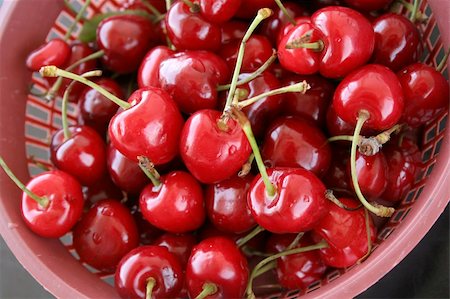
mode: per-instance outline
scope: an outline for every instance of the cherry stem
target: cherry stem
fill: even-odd
[[[269,91],[256,96],[251,98],[244,101],[239,102],[238,106],[239,110],[250,105],[262,99],[267,97],[285,93],[294,92],[300,92],[304,94],[310,88],[309,84],[305,81],[288,86],[287,86]]]
[[[366,110],[361,110],[358,115],[358,117],[353,137],[351,148],[350,167],[351,165],[351,177],[354,189],[357,196],[361,203],[370,211],[378,216],[383,217],[390,217],[395,210],[393,208],[380,205],[373,206],[366,200],[361,191],[358,180],[356,168],[356,159],[357,141],[361,131],[362,127],[366,121],[370,118],[370,114]]]
[[[350,211],[354,211],[359,210],[362,206],[362,204],[359,205],[359,206],[352,208],[349,207],[344,204],[338,199],[335,197],[332,190],[326,190],[325,193],[325,197],[333,203],[339,207],[345,210]]]
[[[40,69],[41,75],[45,77],[56,77],[58,76],[66,78],[77,81],[86,85],[94,89],[107,98],[125,110],[131,107],[129,103],[120,99],[113,94],[107,91],[107,90],[93,82],[79,75],[60,69],[55,66],[45,66]]]
[[[250,25],[245,34],[242,40],[239,48],[235,67],[230,85],[230,90],[226,102],[225,106],[224,111],[225,112],[230,108],[234,95],[237,85],[237,83],[242,64],[245,50],[246,43],[258,25],[265,19],[271,16],[273,12],[268,8],[259,9],[257,15]]]
[[[304,232],[299,232],[301,233],[298,233],[294,239],[289,245],[287,248],[287,250],[290,250],[296,247],[300,241],[303,236],[304,236]]]
[[[368,249],[366,254],[357,261],[358,265],[359,264],[368,258],[371,253],[372,249],[372,244],[371,237],[369,213],[367,209],[364,209],[365,217],[365,222],[367,238],[368,245]]]
[[[215,294],[218,290],[216,284],[207,282],[203,284],[201,293],[194,298],[197,299],[203,299],[211,295]]]
[[[200,8],[199,5],[189,0],[182,0],[184,4],[187,4],[185,5],[189,6],[191,12],[194,13],[198,13],[200,12]]]
[[[236,245],[239,247],[241,247],[244,245],[254,237],[265,230],[265,229],[258,225],[258,226],[255,227],[250,233],[236,241]]]
[[[337,135],[339,136],[334,136],[327,139],[328,142],[345,141],[350,141],[350,143],[353,139],[353,136],[351,135]]]
[[[414,9],[414,5],[404,0],[396,0],[391,7],[390,11],[393,12],[398,12],[398,10],[396,6],[394,5],[397,4],[397,3],[403,5],[411,14],[410,18],[411,22],[419,21],[422,22],[426,21],[428,18],[428,17],[416,8],[416,12],[413,14]],[[415,16],[414,19],[415,20],[412,20],[413,16]]]
[[[231,107],[231,111],[232,115],[236,118],[245,134],[249,142],[253,152],[260,173],[264,183],[267,194],[272,197],[276,195],[276,188],[271,182],[267,173],[267,171],[261,156],[259,148],[257,144],[249,121],[245,114],[241,111],[235,107]]]
[[[436,68],[436,71],[440,72],[444,71],[443,70],[447,64],[448,59],[450,54],[450,48],[448,48],[443,59]]]
[[[236,85],[239,86],[247,83],[253,80],[263,73],[276,59],[277,58],[277,54],[275,50],[273,50],[273,52],[271,56],[268,60],[254,72],[249,75],[241,80],[237,81]],[[220,85],[217,87],[217,91],[223,91],[228,90],[231,86],[231,84],[228,84],[224,85]]]
[[[74,21],[72,23],[65,35],[64,37],[64,41],[67,41],[70,37],[77,24],[83,16],[83,15],[87,8],[90,4],[91,0],[86,0],[86,1],[77,14]]]
[[[291,49],[304,48],[313,50],[319,52],[323,50],[324,48],[324,44],[322,40],[319,40],[315,42],[310,42],[313,31],[314,30],[310,30],[304,34],[299,38],[292,41],[285,46],[286,49]]]
[[[40,162],[36,160],[34,156],[30,156],[29,158],[30,160],[35,166],[44,171],[50,171],[50,170],[47,166]]]
[[[296,21],[294,19],[289,13],[286,8],[282,3],[281,0],[275,0],[276,3],[280,9],[288,19],[291,24],[295,26],[297,25]]]
[[[25,193],[32,199],[36,201],[41,207],[46,208],[49,204],[49,200],[48,198],[44,196],[42,197],[38,196],[30,190],[16,177],[12,171],[7,165],[1,156],[0,157],[0,166],[5,172],[9,177],[17,186],[19,188]]]
[[[260,271],[262,267],[277,259],[281,257],[304,252],[309,251],[320,249],[328,247],[327,241],[323,240],[316,244],[309,246],[296,248],[283,251],[279,253],[273,255],[259,262],[252,271],[248,282],[246,291],[247,295],[247,298],[255,298],[255,296],[252,289],[252,285],[253,281],[256,276],[256,274]]]
[[[256,250],[248,246],[244,246],[246,245],[242,246],[241,250],[245,255],[250,256],[254,256],[267,257],[271,255],[272,254],[270,254]]]
[[[172,5],[172,1],[170,0],[165,0],[166,6],[166,10],[169,11],[169,9],[170,9]]]
[[[139,166],[141,169],[151,181],[154,186],[157,187],[161,186],[160,176],[156,169],[155,169],[154,165],[147,157],[143,156],[138,156],[138,162]]]
[[[76,14],[79,12],[70,4],[69,0],[64,0],[64,2],[65,6],[75,14]]]
[[[251,171],[253,160],[254,162],[254,156],[253,152],[248,159],[248,161],[243,165],[241,170],[239,171],[238,176],[241,177],[245,177]]]
[[[254,279],[271,270],[276,268],[277,264],[277,262],[275,261],[271,261],[271,262],[259,268],[257,272],[255,272],[255,274],[253,278]],[[272,256],[273,255],[269,255],[268,257]]]
[[[81,64],[101,57],[104,55],[104,51],[100,50],[81,59],[71,65],[65,70],[70,71],[71,71]],[[47,93],[46,98],[47,101],[50,101],[54,98],[62,84],[63,78],[59,77]]]
[[[419,0],[414,0],[414,2],[410,17],[410,21],[414,24],[417,18],[418,7],[419,5]]]
[[[152,299],[152,292],[154,287],[156,283],[156,281],[153,277],[149,277],[147,280],[146,289],[146,294],[145,299]]]

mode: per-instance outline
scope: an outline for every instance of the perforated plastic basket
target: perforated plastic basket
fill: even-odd
[[[34,82],[36,92],[45,91],[46,83],[35,74],[31,77],[24,65],[25,57],[44,40],[63,36],[74,18],[73,13],[64,8],[63,1],[47,0],[6,0],[0,11],[0,153],[19,177],[25,181],[40,171],[30,159],[31,155],[42,164],[49,164],[48,144],[53,132],[60,127],[60,100],[48,103],[42,99],[28,94],[29,83]],[[372,254],[364,263],[345,269],[329,272],[324,279],[313,284],[307,289],[272,295],[271,297],[295,298],[302,294],[304,298],[347,298],[357,295],[372,285],[404,258],[422,238],[444,210],[450,199],[450,134],[447,111],[424,128],[421,148],[425,168],[413,188],[405,197],[390,220],[380,231]],[[20,192],[4,174],[0,171],[0,231],[3,238],[22,265],[50,292],[57,297],[66,298],[119,298],[112,286],[104,281],[105,276],[88,269],[74,259],[70,235],[60,240],[50,240],[38,237],[23,224],[20,214]],[[429,18],[419,28],[425,41],[423,62],[436,66],[443,57],[450,44],[450,1],[444,0],[421,1],[420,8]],[[86,16],[115,9],[119,0],[92,0]],[[69,112],[71,121],[75,123],[77,112],[73,107]],[[72,5],[79,9],[85,0],[71,0]],[[75,38],[80,28],[80,23],[71,38]]]

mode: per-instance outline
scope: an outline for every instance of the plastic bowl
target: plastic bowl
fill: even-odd
[[[45,146],[47,139],[58,126],[58,102],[50,104],[27,94],[31,75],[24,65],[25,57],[45,39],[64,34],[68,18],[73,18],[63,6],[63,1],[45,0],[36,1],[22,0],[5,0],[0,13],[0,153],[23,182],[37,172],[29,160],[30,154],[40,156],[44,162],[49,161]],[[447,112],[424,129],[422,146],[425,165],[423,174],[387,224],[381,229],[373,252],[365,262],[347,269],[331,271],[323,280],[312,285],[307,289],[272,295],[271,297],[295,298],[302,294],[304,298],[349,298],[361,293],[376,282],[400,262],[424,236],[448,204],[450,197],[450,132]],[[50,240],[36,236],[24,225],[20,213],[20,192],[4,173],[0,171],[0,232],[9,247],[19,261],[45,289],[58,298],[119,298],[112,286],[104,282],[99,276],[81,265],[70,253],[70,237],[63,240]],[[424,62],[435,65],[442,58],[443,52],[450,46],[450,3],[446,0],[429,0],[421,3],[420,7],[430,18],[420,28],[426,43]],[[95,0],[87,14],[91,14],[98,10],[105,10],[118,0]],[[33,81],[39,86],[39,78],[33,75]]]

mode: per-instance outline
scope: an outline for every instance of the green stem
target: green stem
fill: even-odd
[[[265,265],[258,269],[258,270],[255,274],[253,278],[254,279],[271,270],[275,268],[276,268],[277,262],[275,261],[271,261],[271,262]]]
[[[197,4],[189,0],[182,0],[184,4],[186,4],[189,8],[192,13],[199,13],[200,11],[200,6]]]
[[[153,164],[147,157],[143,156],[138,156],[139,167],[141,168],[141,169],[151,181],[154,186],[156,187],[160,187],[162,183],[159,179],[160,177],[159,173],[155,169]]]
[[[259,233],[264,231],[265,229],[258,225],[258,226],[255,227],[250,233],[236,241],[236,245],[239,247],[241,247],[244,245],[254,237],[259,234]]]
[[[77,24],[83,16],[83,15],[87,8],[90,4],[91,0],[86,0],[86,2],[85,3],[77,14],[74,21],[72,23],[65,35],[64,38],[65,41],[67,41],[70,37]]]
[[[326,190],[325,195],[326,198],[339,207],[345,210],[350,211],[354,211],[359,210],[362,206],[362,204],[359,205],[359,206],[352,208],[349,207],[344,204],[338,199],[335,197],[332,190]]]
[[[288,49],[295,49],[300,48],[311,49],[311,50],[319,52],[323,50],[324,49],[324,45],[323,41],[319,40],[315,42],[302,42],[300,38],[299,40],[294,40],[286,45],[285,48]]]
[[[374,206],[369,203],[365,198],[362,193],[359,185],[356,168],[356,153],[358,141],[363,124],[371,117],[368,112],[364,110],[361,110],[358,115],[358,118],[352,141],[351,150],[350,164],[351,168],[351,177],[354,189],[357,196],[361,203],[370,211],[378,216],[383,217],[390,217],[395,210],[391,208],[380,205]]]
[[[282,3],[281,0],[275,0],[276,3],[280,9],[288,19],[291,24],[295,26],[297,25],[296,21],[294,19],[289,13],[286,8]]]
[[[269,91],[256,96],[251,98],[244,101],[239,102],[238,106],[239,110],[250,105],[262,99],[267,97],[285,93],[294,92],[300,92],[304,93],[311,87],[305,82],[307,81],[303,81],[289,86],[287,86]]]
[[[257,70],[241,80],[240,80],[235,84],[238,86],[245,84],[253,80],[263,73],[265,71],[266,71],[269,66],[276,60],[277,56],[276,52],[274,49],[273,53],[269,59],[260,67]],[[231,84],[228,84],[224,85],[220,85],[217,87],[217,91],[223,91],[228,90],[231,86]]]
[[[86,85],[94,89],[104,96],[118,105],[125,110],[130,108],[132,106],[129,103],[120,99],[102,87],[91,81],[79,75],[60,69],[55,66],[44,66],[40,70],[41,75],[45,77],[54,77],[58,76],[66,78],[77,81]]]
[[[358,264],[362,262],[366,259],[367,259],[370,254],[371,254],[372,248],[371,234],[370,227],[370,217],[369,213],[367,209],[364,209],[365,218],[365,222],[367,239],[367,247],[368,245],[367,253],[357,261]]]
[[[7,165],[3,159],[4,158],[0,157],[0,166],[14,183],[25,193],[32,199],[36,201],[41,207],[45,208],[47,207],[49,203],[49,199],[44,196],[44,197],[37,196],[37,195],[30,190],[16,177],[12,171]]]
[[[296,247],[301,239],[304,235],[304,232],[299,232],[301,233],[298,233],[294,239],[289,245],[287,248],[287,250],[290,250]]]
[[[153,277],[149,277],[147,280],[146,289],[146,294],[145,299],[152,299],[152,292],[154,287],[156,283],[156,281]]]
[[[328,140],[328,142],[343,141],[349,141],[351,142],[353,140],[353,136],[351,135],[337,135],[339,136],[335,136],[328,138],[327,142]]]
[[[169,11],[169,9],[170,9],[172,5],[172,1],[170,0],[165,0],[166,6],[166,10]]]
[[[245,177],[251,171],[253,160],[254,162],[254,157],[255,157],[253,153],[252,153],[245,164],[242,167],[240,172],[239,170],[238,176],[241,177]]]
[[[450,46],[447,50],[445,55],[443,59],[436,68],[436,71],[441,72],[442,72],[445,67],[447,64],[448,59],[450,54]]]
[[[414,24],[416,20],[417,16],[418,8],[419,4],[419,0],[414,0],[414,4],[411,12],[410,18],[409,18],[412,23]]]
[[[211,295],[215,294],[218,290],[216,284],[207,282],[203,284],[201,293],[194,298],[196,299],[203,299]]]

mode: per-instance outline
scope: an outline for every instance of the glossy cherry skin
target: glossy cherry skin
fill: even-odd
[[[248,159],[251,153],[251,147],[244,133],[238,123],[231,118],[227,123],[228,129],[224,131],[218,127],[218,121],[220,120],[221,112],[212,110],[202,110],[193,114],[186,122],[181,134],[180,147],[180,154],[184,163],[193,176],[202,183],[211,184],[216,183],[231,177],[237,173]]]
[[[333,105],[334,104],[330,104],[327,110],[326,119],[326,125],[329,136],[349,135],[353,135],[354,130],[355,126],[345,121],[337,115]],[[367,127],[363,127],[361,131],[361,135],[367,136],[371,136],[377,133],[373,130]]]
[[[146,287],[149,278],[153,278],[156,282],[152,292],[152,298],[175,298],[180,292],[183,286],[183,274],[181,266],[176,256],[172,253],[162,246],[141,246],[129,252],[119,263],[115,276],[115,287],[117,291],[122,298],[146,298]]]
[[[132,215],[128,209],[118,201],[113,199],[104,199],[96,203],[82,218],[73,231],[73,244],[76,251],[80,257],[80,260],[99,270],[107,272],[113,272],[121,259],[125,255],[131,250],[137,247],[139,243],[139,239],[137,227]]]
[[[175,52],[166,46],[158,46],[153,48],[146,54],[141,63],[138,72],[137,79],[139,88],[148,87],[146,86],[160,87],[159,80],[159,67],[162,62],[174,54]]]
[[[54,65],[58,67],[64,66],[70,57],[71,51],[70,46],[63,40],[59,38],[56,38],[49,41],[42,45],[38,48],[33,51],[27,56],[26,63],[27,68],[32,71],[39,71],[41,67],[50,65]]]
[[[240,250],[232,240],[222,237],[213,237],[204,240],[195,246],[189,259],[186,272],[186,280],[189,296],[191,298],[195,298],[202,290],[203,283],[214,283],[217,287],[218,291],[207,298],[243,298],[247,283],[249,273],[247,262]]]
[[[357,152],[356,157],[356,170],[358,182],[361,190],[364,196],[368,198],[375,199],[381,196],[385,190],[387,185],[388,170],[388,166],[384,153],[380,152],[372,156],[366,156]],[[347,172],[347,176],[351,179],[350,170],[350,163],[348,162]]]
[[[165,247],[178,258],[179,262],[183,269],[185,269],[191,253],[192,249],[197,243],[196,237],[192,234],[180,234],[174,235],[176,234],[165,233],[156,239],[153,243],[153,245]]]
[[[154,32],[150,21],[146,18],[134,15],[116,15],[105,19],[99,25],[97,29],[97,42],[99,49],[106,51],[102,59],[102,61],[105,67],[114,72],[119,73],[129,73],[137,70],[143,58],[147,52],[154,44],[158,38]]]
[[[232,20],[228,22],[221,25],[222,35],[222,36],[221,40],[222,44],[226,44],[235,39],[240,40],[241,40],[244,36],[248,27],[248,24],[242,21],[236,20]]]
[[[396,202],[402,200],[403,198],[412,187],[415,181],[417,175],[422,166],[421,154],[417,145],[410,138],[403,138],[401,144],[399,144],[398,140],[392,140],[382,149],[386,159],[388,167],[387,174],[387,185],[385,190],[381,197],[386,200]]]
[[[396,74],[401,84],[404,93],[405,101],[405,110],[402,116],[402,121],[413,127],[418,127],[429,122],[449,107],[449,85],[444,76],[431,67],[421,63],[416,63],[406,67]]]
[[[302,23],[309,23],[311,22],[310,17],[308,14],[307,16],[303,16],[297,17],[294,19],[296,23],[295,25],[290,22],[286,23],[282,26],[281,27],[276,38],[276,44],[274,44],[278,47],[279,46],[282,39],[293,29],[298,25]],[[310,32],[316,34],[318,33]]]
[[[182,1],[178,1],[171,6],[165,17],[165,25],[168,37],[176,48],[179,50],[204,50],[215,51],[219,49],[221,44],[221,31],[220,26],[206,20],[201,14],[192,12],[189,7]]]
[[[295,168],[299,167],[310,171],[320,177],[326,172],[331,162],[331,150],[326,138],[320,130],[309,122],[296,117],[283,117],[276,120],[271,124],[266,133],[261,153],[264,160],[273,167],[288,167]]]
[[[346,4],[358,10],[367,11],[371,11],[383,9],[388,7],[387,6],[394,0],[343,0]]]
[[[415,25],[408,19],[401,15],[392,13],[388,13],[379,17],[373,22],[373,26],[375,34],[375,46],[372,61],[374,63],[385,65],[395,72],[406,66],[419,60],[422,53],[422,46],[420,34]]]
[[[107,131],[110,120],[116,113],[118,109],[117,104],[116,104],[102,95],[97,91],[87,86],[82,92],[79,98],[78,103],[80,113],[78,119],[80,124],[86,125],[94,129],[103,137],[104,137]],[[120,86],[116,81],[108,78],[100,78],[96,83],[119,98],[123,98],[124,96]]]
[[[350,150],[347,145],[347,147],[343,147],[336,145],[332,147],[332,157],[330,166],[327,172],[322,178],[322,180],[328,189],[332,189],[335,195],[344,193],[347,195],[354,193],[350,184],[350,178],[347,173],[347,168],[350,155]]]
[[[312,229],[316,224],[327,212],[327,201],[325,198],[325,187],[321,181],[311,172],[307,170],[299,168],[272,168],[267,170],[270,180],[278,192],[273,197],[268,195],[262,179],[260,175],[256,176],[252,183],[248,194],[247,203],[256,222],[261,226],[267,230],[274,233],[296,233]]]
[[[124,194],[123,194],[121,189],[114,184],[108,175],[104,175],[101,179],[94,183],[94,184],[87,187],[83,187],[83,192],[85,200],[85,205],[89,208],[94,204],[100,200],[109,198],[113,198],[120,201],[124,198]]]
[[[220,230],[226,232],[239,234],[247,231],[255,226],[255,222],[247,205],[247,193],[253,178],[250,174],[242,178],[237,176],[236,176],[207,187],[205,194],[206,209],[209,220]]]
[[[277,5],[276,4],[273,0],[242,0],[241,5],[238,11],[237,12],[236,17],[241,18],[247,19],[251,19],[255,17],[259,9],[264,8],[273,8]]]
[[[40,205],[34,200],[24,193],[22,194],[21,210],[21,214],[26,224],[32,231],[40,236],[48,238],[57,238],[61,237],[70,231],[82,215],[84,200],[81,187],[77,180],[65,172],[57,170],[53,170],[38,175],[29,181],[26,187],[32,192],[40,197],[45,197],[49,200],[48,204],[45,208]]]
[[[128,102],[132,105],[131,108],[121,112],[112,118],[109,127],[109,135],[113,146],[129,159],[136,161],[138,156],[145,156],[157,165],[169,162],[178,154],[178,146],[180,134],[184,121],[175,103],[169,95],[161,89],[149,87],[136,90],[129,98]]]
[[[110,144],[107,146],[106,155],[107,169],[112,180],[120,189],[128,193],[133,194],[139,194],[144,187],[149,183],[149,180],[144,173],[139,167],[137,162],[129,159],[122,154],[115,148]]]
[[[202,16],[208,21],[214,23],[220,23],[218,24],[224,23],[228,21],[235,15],[239,8],[241,4],[241,0],[199,0],[200,10]]]
[[[69,129],[71,136],[68,140],[64,140],[64,135],[62,129],[56,132],[52,137],[50,148],[51,160],[54,165],[59,169],[64,171],[72,175],[82,184],[87,186],[93,184],[104,175],[106,168],[106,158],[104,141],[96,131],[86,126],[70,126]]]
[[[394,73],[382,65],[368,64],[356,70],[344,78],[337,87],[333,99],[333,105],[337,115],[345,121],[352,125],[356,124],[358,114],[362,109],[369,113],[369,118],[363,125],[372,129],[381,131],[392,127],[398,122],[403,112],[404,102],[402,87]]]
[[[150,224],[143,216],[140,210],[139,206],[139,202],[137,198],[132,197],[130,201],[130,197],[125,203],[130,209],[138,228],[139,238],[139,243],[143,245],[150,245],[159,237],[165,232]]]
[[[153,225],[168,232],[177,233],[182,233],[195,230],[203,224],[205,217],[204,200],[202,190],[200,185],[189,173],[182,171],[174,171],[160,178],[161,186],[154,186],[150,184],[142,190],[139,200],[140,209],[145,219]]]
[[[319,251],[323,262],[328,266],[340,268],[348,267],[354,264],[367,253],[368,247],[365,220],[365,214],[362,208],[355,211],[348,211],[334,204],[330,204],[329,212],[317,225],[313,230],[313,238],[315,242],[325,239],[329,245],[329,248],[324,248]],[[349,207],[357,207],[360,203],[350,198],[339,198],[340,201]],[[370,217],[369,218],[371,241],[374,242],[376,238],[376,229]]]

